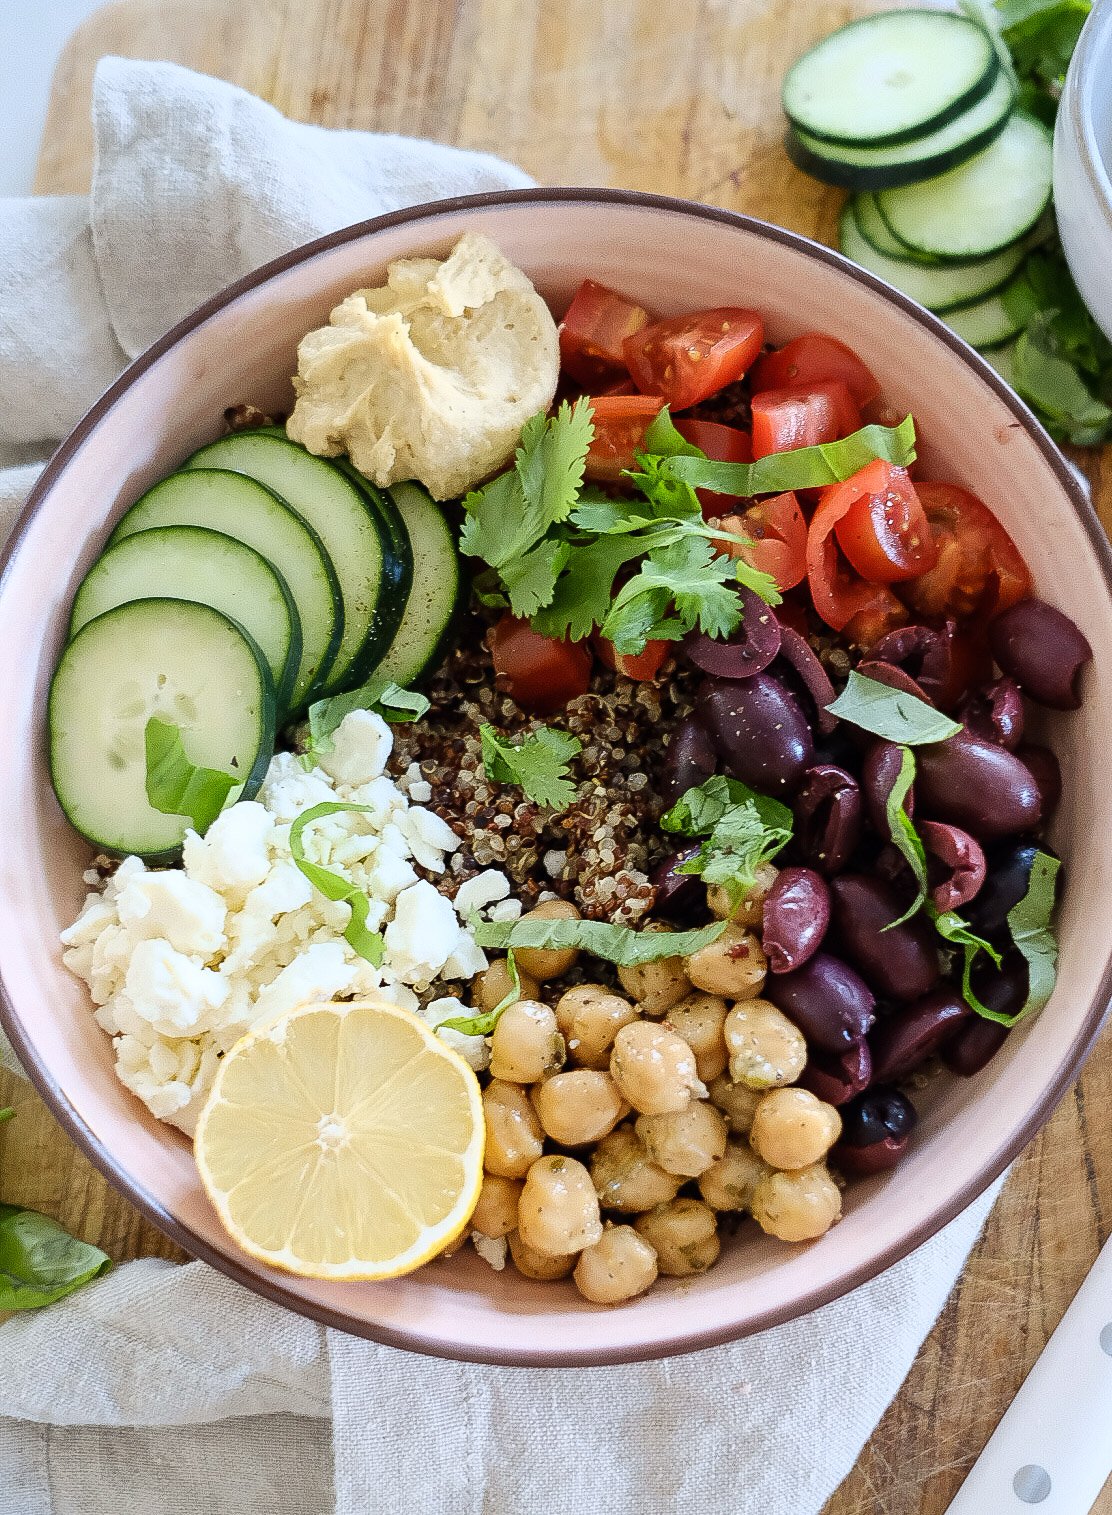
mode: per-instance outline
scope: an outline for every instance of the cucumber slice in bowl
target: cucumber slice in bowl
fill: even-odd
[[[126,537],[107,549],[90,570],[75,596],[70,625],[71,638],[93,619],[129,601],[164,597],[209,605],[242,626],[261,649],[274,682],[279,713],[285,715],[301,659],[301,629],[297,610],[287,585],[263,556],[232,537],[198,527],[163,527]]]
[[[431,675],[443,660],[460,609],[466,599],[467,585],[456,543],[456,535],[443,510],[419,483],[407,482],[390,486],[388,492],[405,526],[413,551],[413,582],[406,609],[399,628],[376,673],[406,688]]]
[[[965,17],[933,10],[892,11],[859,19],[830,34],[800,58],[788,72],[783,87],[783,109],[794,126],[828,142],[865,145],[891,144],[920,136],[943,126],[965,112],[990,90],[1001,67],[992,43],[984,29]]]
[[[302,653],[290,697],[292,711],[302,709],[329,672],[343,632],[343,603],[335,571],[316,532],[269,489],[243,474],[221,470],[198,469],[174,474],[149,489],[121,519],[109,541],[109,546],[136,533],[167,526],[198,526],[225,533],[260,553],[285,581],[297,607],[302,632]]]
[[[860,230],[850,201],[843,211],[840,226],[840,249],[847,257],[936,313],[940,314],[982,299],[1000,289],[1015,273],[1026,255],[1027,242],[1017,243],[989,258],[970,263],[927,265],[888,257],[876,251]]]
[[[273,752],[276,708],[273,682],[261,651],[231,619],[207,605],[173,598],[130,601],[86,623],[63,651],[51,685],[48,710],[50,772],[55,792],[68,819],[94,846],[110,854],[137,854],[153,863],[173,860],[189,825],[187,817],[157,812],[147,800],[145,731],[151,715],[178,725],[189,759],[198,765],[244,775],[241,788],[230,793],[228,802],[252,797],[261,785]]]

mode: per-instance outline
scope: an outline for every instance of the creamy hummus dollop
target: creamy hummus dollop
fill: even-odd
[[[389,264],[386,286],[356,291],[332,311],[329,325],[309,333],[299,344],[295,407],[286,427],[289,435],[317,455],[334,456],[346,451],[355,467],[379,486],[417,478],[441,501],[465,492],[510,461],[524,422],[551,404],[559,374],[559,345],[555,321],[529,279],[483,234],[466,233],[445,260],[414,258]]]

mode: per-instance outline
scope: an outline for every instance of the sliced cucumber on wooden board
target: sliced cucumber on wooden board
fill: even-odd
[[[936,313],[941,314],[982,299],[998,290],[1015,274],[1026,254],[1026,242],[1020,242],[989,258],[973,263],[928,265],[891,258],[877,251],[861,233],[851,201],[843,211],[840,224],[840,248],[846,256]]]

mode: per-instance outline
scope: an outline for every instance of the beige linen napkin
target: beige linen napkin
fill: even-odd
[[[590,1370],[501,1370],[429,1360],[328,1331],[260,1299],[201,1264],[128,1263],[69,1300],[0,1325],[0,1510],[5,1515],[520,1515],[696,1515],[814,1515],[845,1474],[902,1380],[961,1268],[995,1196],[995,1189],[917,1253],[845,1299],[792,1324],[736,1345],[652,1365]],[[531,182],[501,161],[427,143],[296,125],[242,91],[169,65],[103,60],[93,95],[97,162],[91,198],[0,201],[0,536],[5,535],[46,454],[126,362],[202,299],[263,261],[317,234],[413,202]]]

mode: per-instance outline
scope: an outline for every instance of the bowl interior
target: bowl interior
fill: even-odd
[[[191,1249],[261,1291],[345,1328],[419,1350],[499,1362],[598,1362],[657,1355],[730,1338],[800,1313],[865,1279],[921,1241],[978,1193],[1046,1117],[1094,1036],[1108,995],[1109,927],[1092,906],[1112,889],[1112,790],[1102,779],[1112,685],[1112,619],[1106,545],[1054,449],[998,381],[944,328],[835,257],[787,235],[719,212],[596,192],[533,193],[388,218],[369,233],[347,234],[241,291],[135,367],[60,453],[12,549],[0,595],[0,770],[0,962],[10,1035],[69,1128],[154,1219]],[[267,1270],[230,1249],[197,1181],[187,1140],[153,1120],[115,1079],[109,1040],[94,1024],[85,990],[62,968],[56,936],[80,907],[86,851],[68,829],[51,794],[43,755],[45,697],[72,593],[114,521],[143,489],[220,430],[222,409],[238,400],[285,410],[298,339],[355,287],[379,280],[392,257],[446,251],[465,228],[485,231],[532,276],[559,314],[584,274],[629,292],[661,313],[725,303],[758,306],[774,342],[811,327],[831,332],[858,349],[881,378],[889,401],[916,416],[925,475],[958,480],[984,497],[1012,533],[1033,570],[1040,593],[1079,621],[1095,650],[1084,710],[1054,720],[1054,740],[1068,784],[1052,838],[1069,862],[1061,919],[1062,973],[1051,1005],[975,1081],[943,1079],[928,1092],[918,1141],[898,1171],[851,1187],[844,1220],[816,1247],[789,1248],[764,1239],[751,1224],[726,1246],[721,1264],[696,1283],[667,1283],[619,1311],[591,1307],[567,1285],[534,1284],[509,1271],[496,1276],[468,1250],[400,1281],[376,1285],[320,1285]]]

